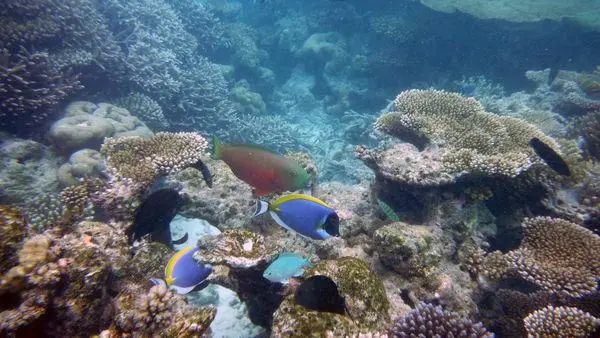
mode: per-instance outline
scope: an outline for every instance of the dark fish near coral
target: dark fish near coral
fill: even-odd
[[[299,286],[294,295],[294,302],[308,309],[316,311],[335,313],[343,315],[346,313],[346,308],[345,299],[340,295],[336,283],[328,277],[320,275],[316,275],[307,279]]]
[[[212,188],[213,181],[213,177],[209,169],[203,161],[199,160],[192,167],[200,171],[202,175],[204,180],[209,188]]]
[[[223,160],[231,169],[236,176],[256,189],[256,194],[260,196],[275,192],[293,191],[305,188],[309,181],[309,176],[305,169],[301,167],[298,163],[258,146],[245,144],[232,144],[228,145],[222,144],[215,136],[214,140],[213,153],[214,158]]]
[[[323,240],[335,236],[339,236],[339,218],[336,212],[323,201],[312,196],[301,194],[291,194],[283,196],[271,203],[259,200],[258,199],[254,216],[257,216],[269,212],[272,218],[281,226],[287,229],[298,233],[303,236],[319,240]]]
[[[529,143],[529,144],[538,156],[552,169],[559,174],[565,176],[570,176],[571,172],[567,164],[558,153],[549,146],[537,138],[532,138]]]
[[[186,242],[188,237],[187,232],[182,238],[175,241],[172,240],[169,225],[176,214],[181,200],[178,191],[170,188],[158,190],[150,194],[137,209],[134,220],[133,225],[130,230],[130,237],[132,241],[138,240],[147,234],[151,234],[151,240],[160,242],[170,246],[174,244],[181,244]]]

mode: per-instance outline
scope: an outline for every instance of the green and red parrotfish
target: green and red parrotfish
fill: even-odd
[[[306,170],[299,165],[296,161],[291,160],[259,146],[246,144],[221,144],[216,137],[213,140],[213,157],[224,161],[230,168],[237,177],[256,189],[256,195],[261,196],[275,192],[293,191],[302,189],[306,187],[309,181],[309,175]]]

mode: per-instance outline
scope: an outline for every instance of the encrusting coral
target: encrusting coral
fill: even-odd
[[[597,281],[600,276],[600,260],[597,253],[600,252],[600,237],[587,229],[565,220],[547,217],[528,218],[523,222],[524,238],[519,248],[508,254],[513,262],[514,267],[523,278],[538,285],[543,289],[558,293],[565,293],[575,298],[596,291]]]
[[[422,303],[406,315],[395,322],[389,332],[390,337],[398,338],[421,337],[472,337],[491,338],[495,335],[490,332],[480,323],[474,323],[468,319],[462,318],[459,314],[452,312],[444,311],[441,306],[435,306],[431,304]]]
[[[410,142],[422,148],[430,143],[437,144],[444,152],[442,157],[443,171],[455,175],[465,172],[472,172],[513,177],[525,170],[539,160],[528,144],[534,136],[555,149],[559,149],[555,142],[535,127],[522,120],[510,117],[499,116],[486,112],[481,104],[473,98],[465,98],[458,94],[435,90],[409,90],[399,94],[394,103],[392,111],[381,116],[375,124],[377,129]]]
[[[541,337],[549,338],[568,337],[578,338],[589,337],[600,325],[600,319],[593,316],[588,313],[574,307],[562,307],[547,306],[547,307],[537,310],[529,314],[524,320],[524,325],[530,338]]]

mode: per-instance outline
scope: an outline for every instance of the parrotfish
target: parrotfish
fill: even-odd
[[[155,284],[165,284],[171,289],[180,294],[187,294],[203,283],[212,271],[212,267],[207,264],[205,265],[193,259],[193,254],[199,250],[198,247],[189,246],[177,252],[169,261],[165,269],[165,279],[150,279]]]
[[[150,234],[151,240],[160,242],[169,246],[186,242],[188,237],[187,233],[180,239],[173,241],[171,237],[171,233],[169,225],[176,214],[181,201],[178,191],[170,188],[166,188],[155,191],[148,196],[137,209],[134,218],[133,224],[129,231],[129,234],[132,241],[138,240],[144,236]]]
[[[323,240],[335,236],[339,236],[339,218],[335,210],[330,207],[321,200],[311,196],[302,194],[290,194],[282,197],[271,203],[260,200],[257,201],[254,217],[269,212],[274,221],[283,227],[306,237],[319,240]]]
[[[294,191],[302,189],[306,187],[309,181],[309,176],[305,169],[300,166],[297,162],[279,155],[273,152],[256,145],[240,144],[231,144],[227,145],[223,144],[222,145],[216,137],[213,140],[213,157],[224,161],[231,169],[236,176],[256,189],[256,195],[261,196],[274,192]]]
[[[565,176],[570,176],[571,173],[568,164],[564,160],[558,153],[545,143],[539,139],[534,137],[530,140],[529,144],[538,156],[552,169],[559,174]]]
[[[277,257],[265,270],[263,274],[263,277],[274,283],[278,283],[287,284],[289,279],[292,277],[300,277],[304,272],[304,268],[308,267],[311,264],[309,260],[301,256],[294,254],[295,253],[284,252]]]
[[[316,275],[305,280],[296,290],[294,296],[294,302],[308,309],[323,312],[328,312],[342,314],[342,315],[347,314],[345,300],[340,294],[336,283],[328,277],[320,275]]]

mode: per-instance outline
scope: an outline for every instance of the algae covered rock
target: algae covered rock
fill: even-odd
[[[350,317],[334,313],[313,311],[307,309],[294,303],[293,293],[283,301],[274,315],[272,331],[271,337],[288,337],[292,338],[311,337],[319,337],[323,336],[327,333],[331,333],[335,337],[339,337],[350,336],[360,331],[358,327]]]
[[[442,253],[441,247],[435,243],[440,243],[441,235],[439,229],[423,226],[413,226],[400,222],[396,222],[378,229],[375,233],[374,238],[381,262],[395,271],[407,277],[424,277],[430,274],[440,264]]]
[[[344,257],[334,260],[323,260],[304,274],[306,278],[319,275],[328,277],[336,283],[340,295],[345,299],[347,315],[310,310],[294,303],[293,295],[288,296],[282,303],[274,315],[272,331],[272,336],[306,337],[311,336],[322,336],[329,334],[337,337],[346,336],[352,336],[366,330],[374,330],[382,328],[386,325],[389,319],[388,313],[390,305],[381,279],[368,267],[367,263],[359,259],[351,257]]]

